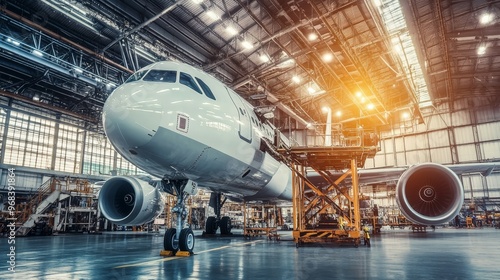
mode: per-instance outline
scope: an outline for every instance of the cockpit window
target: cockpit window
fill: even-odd
[[[150,70],[147,74],[143,79],[145,81],[163,82],[174,83],[176,80],[176,76],[177,72],[176,71],[162,70]]]
[[[203,94],[202,92],[196,83],[192,76],[186,73],[181,72],[180,75],[180,83],[185,85],[191,88],[197,92],[201,94]]]
[[[143,71],[137,72],[130,76],[125,82],[126,83],[127,83],[139,80],[146,74],[147,70],[145,70]]]
[[[201,79],[197,78],[196,79],[202,88],[206,96],[210,98],[211,99],[216,100],[216,99],[211,90],[208,86],[208,85],[204,83]]]

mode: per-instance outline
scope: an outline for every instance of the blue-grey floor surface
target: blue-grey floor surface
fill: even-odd
[[[282,239],[279,243],[263,238],[245,239],[237,229],[232,237],[201,237],[201,231],[196,231],[195,255],[188,257],[163,257],[158,254],[163,245],[162,234],[126,232],[104,233],[100,235],[74,234],[16,238],[14,252],[15,272],[11,272],[12,246],[5,237],[0,238],[1,248],[0,279],[209,279],[376,279],[500,279],[500,229],[489,228],[471,229],[440,228],[424,233],[414,233],[410,230],[383,228],[380,234],[372,235],[371,247],[360,246],[318,245],[297,248],[291,237],[291,232],[280,232]]]

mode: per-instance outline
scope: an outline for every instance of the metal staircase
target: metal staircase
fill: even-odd
[[[37,193],[29,202],[22,206],[21,213],[17,218],[18,227],[16,231],[16,236],[26,236],[35,226],[39,222],[45,218],[48,220],[57,217],[53,230],[60,230],[66,219],[60,219],[61,206],[61,202],[69,198],[73,195],[90,194],[92,193],[92,189],[88,186],[88,182],[84,180],[73,180],[69,178],[60,178],[52,177],[44,183],[38,188]],[[53,213],[55,208],[57,208],[57,213]],[[58,205],[58,207],[53,206]]]

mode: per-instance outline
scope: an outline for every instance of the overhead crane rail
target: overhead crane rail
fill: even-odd
[[[356,247],[360,245],[361,229],[361,224],[359,200],[359,190],[357,169],[363,167],[367,158],[373,158],[379,150],[379,146],[355,146],[343,147],[333,146],[311,147],[303,146],[277,150],[286,160],[292,171],[292,186],[293,214],[294,222],[293,237],[297,247],[305,243],[322,243],[331,242],[352,244]],[[327,182],[326,186],[316,186],[307,178],[311,168]],[[332,170],[344,172],[340,177],[333,177]],[[349,177],[351,181],[345,183]]]

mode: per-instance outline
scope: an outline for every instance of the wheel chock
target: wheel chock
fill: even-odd
[[[166,257],[170,256],[174,256],[174,252],[173,251],[161,250],[160,252],[160,256],[164,256]]]
[[[188,257],[192,255],[194,253],[187,251],[178,251],[175,255],[175,256],[184,257]]]

